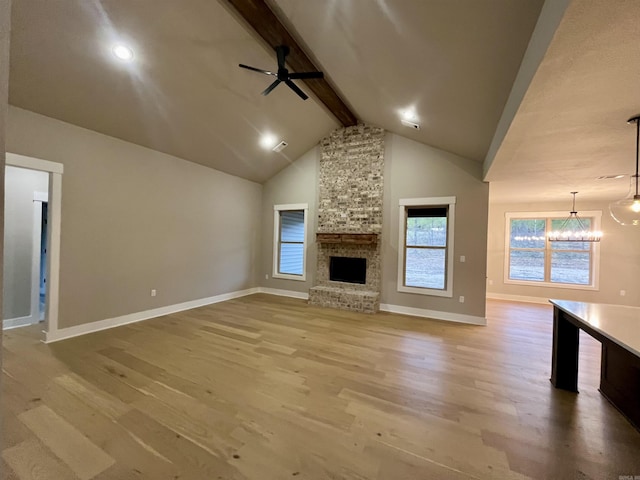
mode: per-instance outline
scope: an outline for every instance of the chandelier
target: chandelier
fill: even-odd
[[[566,218],[558,230],[550,231],[547,236],[548,240],[551,242],[559,241],[566,242],[600,242],[602,236],[602,232],[589,229],[585,224],[583,220],[579,217],[575,207],[575,197],[578,192],[570,192],[573,196],[573,205],[569,217]]]
[[[640,226],[640,205],[639,182],[639,155],[640,133],[640,115],[629,119],[628,123],[636,123],[636,168],[635,175],[631,175],[631,183],[629,191],[626,197],[609,205],[610,214],[615,221],[622,225],[627,225]]]

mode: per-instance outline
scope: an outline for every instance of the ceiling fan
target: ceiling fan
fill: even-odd
[[[247,69],[267,75],[275,76],[276,80],[263,91],[262,95],[267,95],[277,86],[283,81],[288,86],[299,96],[305,101],[308,97],[292,80],[295,79],[310,79],[323,78],[323,72],[316,71],[314,72],[308,72],[290,73],[285,66],[285,60],[290,51],[289,47],[285,45],[280,45],[275,47],[277,55],[278,67],[277,73],[270,71],[260,69],[242,64],[239,64],[239,67]]]

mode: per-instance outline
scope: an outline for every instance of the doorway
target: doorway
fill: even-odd
[[[29,208],[33,214],[33,222],[27,221],[28,215],[23,216],[16,231],[25,230],[27,223],[32,229],[29,233],[29,239],[25,242],[31,247],[29,255],[22,254],[21,260],[31,258],[31,268],[27,268],[28,273],[20,273],[16,270],[9,272],[14,275],[12,282],[6,283],[7,269],[15,268],[6,264],[8,257],[5,243],[5,282],[4,289],[18,287],[29,292],[27,300],[29,318],[9,318],[13,323],[7,321],[7,313],[3,312],[3,329],[19,326],[20,322],[36,323],[43,320],[44,326],[45,342],[55,339],[58,334],[58,307],[62,188],[63,164],[7,152],[6,157],[7,168],[19,167],[15,170],[25,170],[45,176],[45,187],[32,190]],[[24,313],[24,300],[22,300],[20,313]],[[5,222],[5,241],[8,236]],[[7,212],[5,207],[5,221]]]
[[[46,236],[46,226],[42,233],[42,204],[48,200],[49,173],[8,165],[5,167],[4,252],[3,272],[4,276],[3,328],[10,328],[38,323],[41,319],[39,300],[40,289],[39,285],[42,235]],[[46,264],[43,269],[46,273]]]

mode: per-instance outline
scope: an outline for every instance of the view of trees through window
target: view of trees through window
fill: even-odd
[[[409,209],[406,223],[405,286],[439,289],[445,289],[445,283],[447,234],[447,225],[446,208],[436,209]],[[429,210],[446,215],[436,217],[411,215],[430,215]]]
[[[548,231],[557,230],[561,228],[566,219],[550,218],[528,218],[526,219],[511,219],[510,223],[509,268],[509,279],[537,282],[545,282],[584,285],[591,285],[592,244],[588,242],[549,242],[546,237]],[[587,229],[591,228],[592,218],[585,218],[581,220]],[[577,223],[567,224],[567,228],[578,228]]]

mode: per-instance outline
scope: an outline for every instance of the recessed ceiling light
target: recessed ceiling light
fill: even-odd
[[[134,56],[133,50],[129,47],[123,44],[115,44],[112,49],[113,54],[119,59],[123,61],[131,61]]]
[[[270,134],[265,134],[261,137],[260,142],[260,144],[262,148],[267,149],[271,149],[275,146],[277,142],[277,138],[274,135]]]
[[[418,116],[413,108],[409,108],[404,110],[400,111],[400,120],[402,125],[418,130],[420,129],[419,120]]]
[[[404,120],[411,122],[416,122],[418,119],[417,115],[414,109],[410,108],[402,111],[401,112],[401,119]]]

